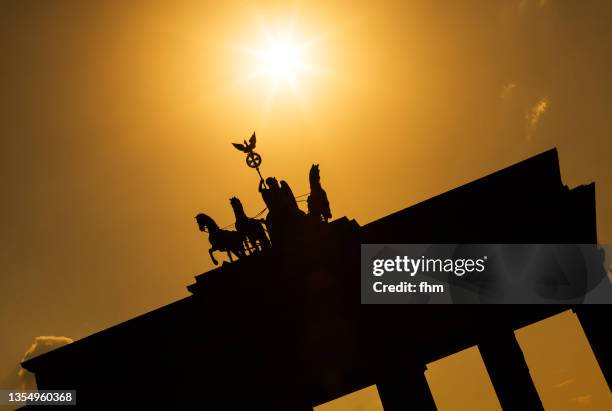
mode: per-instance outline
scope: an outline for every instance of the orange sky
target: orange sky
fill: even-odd
[[[297,196],[308,191],[307,171],[312,163],[318,163],[334,216],[348,215],[363,224],[465,183],[554,146],[559,150],[563,180],[570,186],[596,181],[599,242],[612,242],[612,170],[610,166],[612,94],[612,6],[606,2],[563,2],[550,0],[338,2],[110,2],[4,0],[0,5],[0,123],[2,127],[0,224],[0,326],[4,330],[0,353],[0,382],[38,335],[64,335],[77,339],[183,297],[194,276],[211,268],[206,238],[197,229],[192,216],[204,211],[223,226],[234,221],[228,198],[238,196],[251,216],[264,207],[257,191],[257,175],[229,143],[241,140],[257,129],[263,173],[288,180]],[[272,94],[269,79],[252,76],[259,63],[245,50],[259,47],[264,29],[283,32],[292,21],[297,43],[311,45],[307,55],[315,71],[300,75],[293,87],[283,83]],[[546,338],[565,339],[568,328],[557,324],[547,329]],[[544,337],[535,332],[523,338],[535,347]],[[463,368],[479,372],[468,352]],[[587,371],[566,377],[590,382]],[[568,400],[563,410],[586,405]],[[553,387],[554,374],[542,371]]]

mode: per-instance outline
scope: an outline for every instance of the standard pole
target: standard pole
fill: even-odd
[[[256,166],[256,169],[259,175],[261,180],[264,181],[264,185],[265,184],[265,180],[263,178],[261,173],[258,166],[257,168]]]

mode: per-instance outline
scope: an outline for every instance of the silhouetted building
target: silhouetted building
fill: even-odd
[[[187,287],[193,295],[23,363],[25,368],[35,373],[39,389],[77,389],[77,403],[83,406],[190,409],[197,403],[204,410],[305,410],[376,383],[385,411],[436,409],[424,375],[426,364],[477,344],[503,409],[508,410],[534,410],[542,407],[513,331],[572,307],[557,305],[474,305],[360,305],[360,243],[597,243],[594,183],[570,189],[562,184],[556,150],[551,150],[500,171],[363,226],[344,217],[327,224],[312,224],[280,253],[276,247],[198,275],[194,284]],[[611,376],[610,335],[606,326],[607,306],[580,306],[575,308],[609,385]]]

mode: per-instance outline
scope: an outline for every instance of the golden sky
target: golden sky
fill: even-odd
[[[308,168],[318,162],[335,218],[346,215],[364,224],[553,147],[559,150],[563,180],[569,187],[596,181],[599,241],[612,242],[612,170],[610,166],[612,97],[612,6],[607,2],[564,2],[556,0],[337,2],[242,2],[168,1],[164,2],[4,0],[0,2],[0,118],[2,142],[0,153],[1,214],[0,249],[0,326],[4,336],[0,351],[0,379],[11,370],[37,335],[63,335],[77,339],[188,295],[185,287],[195,275],[211,269],[206,238],[198,231],[192,216],[204,211],[223,226],[234,221],[228,198],[237,195],[251,216],[265,207],[257,191],[258,176],[231,145],[257,131],[263,173],[288,180],[297,196],[308,191]],[[556,341],[579,329],[570,321],[568,327],[553,323],[544,334],[524,332],[522,345],[536,347],[546,338]],[[299,48],[281,77],[269,63],[270,52]],[[481,375],[475,350],[459,354],[463,369]],[[574,366],[563,389],[595,376]],[[596,403],[569,399],[557,409],[596,409]],[[561,384],[552,372],[542,371],[540,376],[541,386]],[[447,372],[460,360],[448,358]],[[574,347],[586,347],[577,338]]]

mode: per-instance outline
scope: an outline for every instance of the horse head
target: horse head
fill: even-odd
[[[232,197],[231,199],[230,197],[230,203],[233,209],[235,210],[238,208],[242,208],[242,205],[240,200],[236,197]]]
[[[207,227],[210,231],[210,229],[216,227],[216,225],[213,219],[207,215],[202,213],[199,213],[195,218],[199,227],[200,231],[207,231]]]
[[[243,206],[240,200],[236,197],[232,197],[231,199],[230,197],[230,203],[233,209],[236,216],[241,216],[245,214]]]
[[[311,167],[309,174],[309,180],[311,184],[316,184],[320,182],[320,174],[319,165],[314,163]]]

